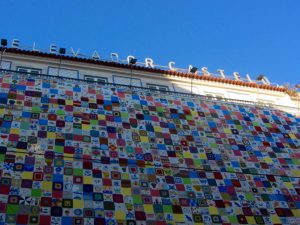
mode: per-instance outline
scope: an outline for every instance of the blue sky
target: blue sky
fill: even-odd
[[[56,0],[47,1],[29,0],[8,0],[0,2],[1,13],[0,18],[0,36],[11,40],[15,38],[19,39],[22,45],[31,45],[35,41],[38,48],[48,48],[50,44],[54,43],[61,47],[80,49],[81,53],[92,54],[96,49],[104,58],[108,58],[111,52],[117,52],[122,59],[131,54],[142,60],[147,57],[154,58],[154,64],[167,65],[169,61],[176,61],[176,67],[186,68],[191,64],[199,68],[203,66],[208,67],[210,72],[214,72],[218,69],[224,69],[227,75],[237,70],[244,77],[248,72],[252,78],[256,78],[259,74],[265,74],[271,82],[280,84],[287,83],[294,85],[300,82],[299,68],[300,62],[300,16],[299,12],[300,0],[242,0],[154,0],[150,1],[144,0],[91,0],[87,1],[71,0],[60,1]]]

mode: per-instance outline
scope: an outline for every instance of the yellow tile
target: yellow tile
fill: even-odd
[[[83,183],[86,184],[93,184],[93,177],[88,176],[84,176],[83,179]]]
[[[147,142],[148,144],[149,140],[148,137],[140,136],[141,142]]]
[[[298,209],[292,209],[292,214],[293,212],[294,217],[300,217],[300,210]]]
[[[279,217],[274,215],[272,216],[271,217],[272,223],[276,223],[281,224],[281,221]]]
[[[24,151],[20,152],[20,151],[19,149],[17,153],[15,153],[16,157],[24,157],[29,154]]]
[[[107,171],[103,171],[102,174],[103,174],[103,178],[109,178],[110,177],[110,173]]]
[[[157,132],[161,132],[162,130],[163,129],[159,126],[154,126],[154,131]]]
[[[217,207],[210,206],[209,209],[210,216],[211,215],[218,215],[219,213]]]
[[[284,182],[284,184],[286,187],[287,188],[293,188],[293,186],[291,182]]]
[[[198,115],[198,112],[196,111],[191,110],[191,114],[195,117],[199,116]]]
[[[22,154],[26,153],[24,154],[28,154],[27,150],[25,149],[19,149],[17,148],[18,153]]]
[[[179,222],[184,222],[185,221],[184,214],[173,214],[173,217],[174,221]]]
[[[114,218],[118,220],[125,220],[126,218],[125,212],[124,211],[120,211],[119,210],[115,211],[115,213]]]
[[[123,195],[127,196],[131,196],[132,195],[131,188],[121,188],[121,191]]]
[[[65,159],[69,161],[73,161],[74,155],[72,154],[64,153],[64,155]]]
[[[105,120],[105,118],[106,120],[105,115],[98,114],[98,120]]]
[[[47,132],[47,138],[51,138],[54,139],[56,138],[56,133],[52,132]]]
[[[292,170],[293,175],[297,177],[300,176],[300,171],[298,170]]]
[[[268,157],[265,157],[264,160],[266,163],[273,163],[272,158]]]
[[[199,158],[202,159],[207,159],[207,155],[204,153],[199,153]]]
[[[82,130],[90,130],[90,125],[86,124],[82,124]]]
[[[10,130],[10,134],[19,134],[20,130],[17,128],[11,128]]]
[[[253,216],[246,216],[246,221],[247,219],[248,224],[256,224],[256,222]]]
[[[52,189],[52,182],[48,181],[42,181],[42,189],[46,191],[51,191]]]
[[[33,172],[23,172],[22,175],[22,179],[28,179],[32,180],[33,178]]]
[[[154,213],[153,206],[152,204],[145,204],[143,205],[144,211],[144,212],[150,214],[150,213]]]
[[[146,162],[145,167],[148,168],[153,168],[153,166],[150,162]]]
[[[66,105],[71,105],[72,107],[73,103],[73,100],[66,100],[65,103],[66,101]]]
[[[130,175],[127,173],[122,173],[121,177],[122,175],[122,179],[127,180],[131,179],[130,178]]]
[[[184,153],[183,151],[183,156],[186,158],[193,158],[191,153],[186,151]]]
[[[84,201],[83,200],[73,199],[73,208],[84,208]]]
[[[231,134],[231,130],[227,128],[224,128],[224,133],[229,134]]]

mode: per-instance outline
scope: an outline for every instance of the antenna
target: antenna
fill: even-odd
[[[263,84],[270,85],[270,83],[268,79],[265,75],[261,74],[255,79],[258,81],[264,82],[263,83]]]

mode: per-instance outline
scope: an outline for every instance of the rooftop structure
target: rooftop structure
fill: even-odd
[[[110,83],[154,88],[169,91],[189,93],[221,99],[230,99],[257,102],[255,103],[274,105],[281,109],[294,114],[299,114],[298,103],[298,99],[295,94],[292,98],[288,89],[277,84],[271,84],[265,76],[261,75],[258,80],[254,80],[247,76],[247,79],[243,79],[235,72],[233,78],[224,74],[224,71],[220,70],[220,74],[216,75],[208,72],[205,67],[199,72],[192,73],[187,70],[173,68],[171,67],[167,69],[154,65],[152,59],[152,64],[142,63],[138,62],[134,65],[129,64],[127,60],[122,60],[113,57],[109,60],[104,60],[96,59],[95,56],[89,58],[85,58],[81,55],[72,53],[78,57],[67,55],[41,52],[36,50],[24,50],[15,48],[4,48],[0,49],[2,53],[2,68],[14,70],[29,71],[45,74],[57,76],[61,76],[78,79],[85,79],[102,81]]]

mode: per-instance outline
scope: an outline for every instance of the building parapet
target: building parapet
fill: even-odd
[[[175,76],[180,77],[199,80],[215,82],[234,85],[247,87],[274,91],[281,92],[287,92],[288,88],[267,82],[260,83],[247,79],[246,80],[241,78],[236,73],[233,79],[230,79],[230,77],[221,77],[215,74],[209,73],[210,75],[204,72],[201,74],[192,73],[181,70],[167,70],[168,67],[158,66],[153,68],[151,67],[142,66],[138,64],[133,65],[120,61],[117,62],[112,59],[110,60],[104,60],[88,58],[80,57],[76,57],[68,55],[60,55],[52,53],[41,52],[39,51],[25,50],[17,48],[8,48],[0,47],[1,54],[3,58],[3,52],[8,53],[18,54],[49,58],[61,60],[75,61],[76,62],[87,63],[105,66],[135,70],[165,75]]]

